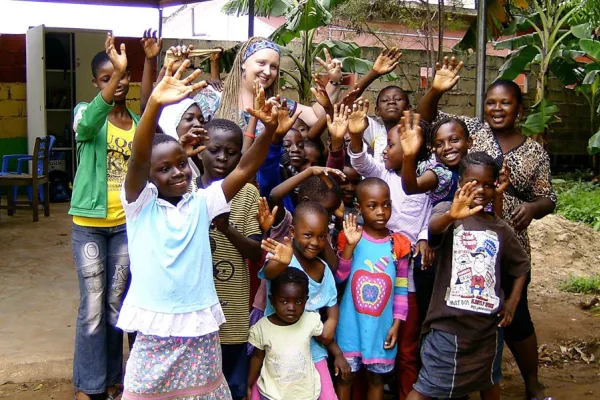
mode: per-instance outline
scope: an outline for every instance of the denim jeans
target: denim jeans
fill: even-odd
[[[72,247],[79,284],[80,300],[76,329],[73,374],[73,385],[76,391],[80,391],[90,395],[104,393],[108,387],[121,383],[123,378],[122,366],[123,356],[123,332],[116,327],[120,309],[127,289],[130,277],[128,248],[125,224],[109,228],[84,227],[73,224],[72,231]]]

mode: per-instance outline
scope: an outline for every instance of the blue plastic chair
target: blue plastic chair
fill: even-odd
[[[1,174],[14,173],[18,174],[25,173],[29,162],[33,160],[33,156],[28,154],[14,154],[10,155],[3,155]],[[18,186],[13,186],[7,195],[12,197],[12,203],[16,205]],[[49,142],[48,153],[50,156],[54,144],[56,140],[55,136],[49,134]],[[17,171],[9,171],[9,162],[12,160],[17,160]],[[41,203],[45,205],[44,199],[45,193],[43,189],[41,184],[38,190]],[[27,186],[28,200],[32,202],[33,194],[33,190],[32,186]],[[39,161],[37,167],[39,175],[43,173],[43,162]]]

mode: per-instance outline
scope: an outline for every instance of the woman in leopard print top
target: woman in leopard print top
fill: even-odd
[[[518,85],[511,81],[500,80],[494,82],[487,90],[484,108],[485,121],[463,116],[454,116],[464,120],[473,139],[473,145],[470,151],[484,151],[496,160],[500,167],[506,158],[510,174],[511,184],[504,193],[502,218],[512,226],[520,242],[529,255],[531,251],[527,234],[527,228],[533,219],[539,219],[553,212],[556,204],[556,196],[552,190],[549,156],[540,144],[522,134],[515,125],[516,120],[522,115],[522,94]],[[538,379],[537,368],[538,360],[536,335],[528,309],[527,292],[528,279],[511,325],[504,329],[505,340],[514,355],[526,385],[527,395],[532,399],[546,399]],[[417,110],[423,120],[431,121],[449,115],[438,111],[438,104],[442,95],[456,85],[460,77],[458,73],[462,67],[462,62],[457,63],[454,57],[450,60],[446,57],[442,66],[438,66],[432,87],[419,102]],[[509,296],[512,281],[503,276],[502,287]]]

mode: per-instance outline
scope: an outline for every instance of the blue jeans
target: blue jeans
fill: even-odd
[[[130,277],[128,248],[125,224],[109,228],[84,227],[73,224],[72,231],[72,247],[79,284],[80,300],[76,329],[73,371],[73,385],[76,391],[80,391],[90,395],[104,393],[108,387],[121,383],[123,378],[122,366],[123,356],[123,331],[116,327],[120,309],[127,289]]]

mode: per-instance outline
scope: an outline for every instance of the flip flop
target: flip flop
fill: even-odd
[[[540,400],[553,400],[553,398],[551,397],[544,397],[544,398]],[[533,398],[530,398],[530,400],[537,400],[539,399],[535,397],[531,397]]]
[[[112,394],[108,394],[107,392],[106,400],[117,400],[121,398],[120,396],[122,395],[123,391],[121,388],[117,387],[115,392]]]

